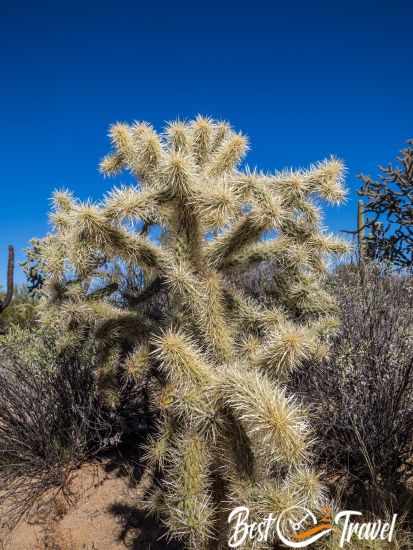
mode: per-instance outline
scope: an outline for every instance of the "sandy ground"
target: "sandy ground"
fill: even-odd
[[[50,503],[40,506],[30,514],[28,518],[11,531],[4,516],[0,513],[0,550],[122,550],[126,549],[153,550],[179,550],[179,546],[167,543],[162,537],[163,532],[157,523],[147,518],[139,505],[144,481],[137,486],[127,472],[107,463],[83,466],[75,475],[71,485],[71,503],[59,496]]]

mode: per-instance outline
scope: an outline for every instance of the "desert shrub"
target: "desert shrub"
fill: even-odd
[[[93,369],[84,353],[66,353],[56,354],[56,349],[48,349],[47,343],[35,353],[26,355],[3,343],[0,349],[0,490],[1,500],[7,503],[10,520],[17,521],[41,497],[50,491],[65,491],[68,479],[75,468],[104,448],[113,443],[113,425],[104,412],[97,398],[96,385]]]
[[[343,501],[368,508],[395,507],[402,511],[403,486],[413,473],[413,284],[412,277],[391,274],[373,264],[361,268],[350,265],[338,269],[331,280],[341,311],[342,325],[328,356],[317,369],[312,365],[298,374],[293,384],[300,392],[317,417],[318,455],[322,464],[331,474],[340,473],[346,476],[347,489]]]
[[[36,306],[38,301],[37,297],[29,292],[27,287],[23,285],[19,285],[14,288],[13,298],[10,304],[2,313],[0,317],[0,335],[4,334],[13,326],[17,326],[21,328],[32,327],[36,321]],[[0,299],[2,298],[2,294],[0,291]]]
[[[36,300],[35,296],[30,294],[29,290],[25,285],[14,286],[14,259],[15,255],[13,246],[9,245],[8,250],[7,273],[7,281],[5,291],[0,290],[0,335],[4,334],[12,326],[17,325],[21,327],[28,326],[33,323],[35,316],[35,308]]]

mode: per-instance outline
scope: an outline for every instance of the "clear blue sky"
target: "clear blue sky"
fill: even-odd
[[[108,150],[107,128],[115,120],[147,119],[160,129],[165,121],[178,117],[189,118],[199,113],[226,119],[250,136],[252,148],[247,161],[266,170],[305,165],[333,154],[345,159],[348,169],[347,183],[353,193],[345,208],[328,210],[326,222],[333,231],[354,227],[356,175],[361,172],[375,173],[376,164],[389,162],[408,138],[413,137],[413,43],[411,32],[413,9],[412,0],[263,2],[166,2],[78,1],[38,2],[0,2],[0,155],[1,159],[0,280],[3,284],[7,243],[15,244],[19,260],[29,238],[46,234],[48,201],[54,187],[68,187],[82,198],[99,198],[113,184],[99,175],[96,164]]]

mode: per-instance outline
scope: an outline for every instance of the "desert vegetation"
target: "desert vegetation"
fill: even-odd
[[[293,383],[294,389],[301,394],[313,411],[317,434],[318,462],[334,476],[341,476],[341,483],[336,477],[335,485],[344,493],[347,505],[381,514],[387,509],[411,510],[411,496],[405,488],[412,477],[413,425],[413,331],[413,289],[411,276],[390,273],[373,263],[360,267],[344,265],[335,272],[331,282],[340,305],[341,327],[330,349],[329,355],[317,369],[312,365],[298,373]]]
[[[357,230],[362,239],[362,245],[363,255],[371,259],[380,261],[395,268],[411,271],[413,263],[413,140],[408,140],[407,145],[396,159],[396,164],[390,164],[384,167],[379,167],[379,177],[375,179],[364,174],[360,176],[362,184],[358,194],[364,199],[360,200],[362,211],[362,220]]]
[[[166,540],[192,550],[226,548],[229,536],[227,516],[236,506],[247,506],[253,522],[300,505],[319,513],[327,503],[361,510],[372,518],[399,512],[405,524],[392,548],[408,548],[411,499],[413,424],[413,286],[408,270],[396,273],[378,257],[351,262],[348,243],[322,229],[322,204],[339,205],[346,197],[343,163],[332,157],[304,170],[263,173],[248,168],[244,161],[249,140],[226,124],[200,116],[191,122],[172,122],[159,134],[148,123],[114,124],[110,130],[112,150],[100,163],[101,172],[108,177],[126,171],[136,179],[135,185],[115,187],[98,202],[82,202],[65,189],[54,192],[50,234],[33,242],[25,264],[31,291],[20,300],[29,305],[29,322],[11,318],[0,340],[0,490],[11,519],[17,522],[46,494],[68,495],[71,476],[78,468],[112,452],[133,461],[145,485],[138,490],[143,508],[164,530]],[[277,548],[276,532],[271,532],[266,542],[246,541],[244,548]]]

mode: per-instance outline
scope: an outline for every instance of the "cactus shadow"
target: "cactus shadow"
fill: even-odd
[[[121,502],[113,503],[109,508],[109,512],[117,519],[121,526],[121,531],[118,538],[129,550],[183,550],[183,546],[176,542],[168,542],[166,536],[166,532],[162,525],[154,519],[147,516],[139,507]]]

